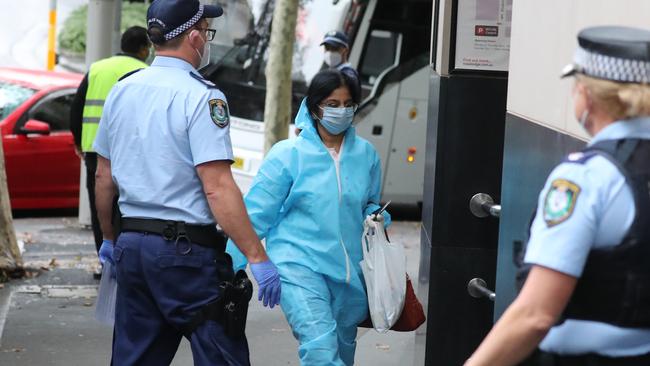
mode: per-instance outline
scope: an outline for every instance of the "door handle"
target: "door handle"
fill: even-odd
[[[483,193],[476,193],[470,200],[469,206],[470,210],[474,216],[481,218],[488,217],[486,216],[500,217],[501,209],[501,205],[493,203],[495,202],[490,195]]]
[[[496,297],[496,293],[487,288],[487,284],[483,279],[479,278],[474,278],[468,282],[467,286],[467,290],[470,296],[477,298],[487,297],[489,300],[494,301]]]

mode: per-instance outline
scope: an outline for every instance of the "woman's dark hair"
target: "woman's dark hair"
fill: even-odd
[[[355,103],[359,103],[360,97],[357,90],[356,81],[346,74],[336,69],[327,69],[316,74],[313,78],[307,90],[306,102],[309,112],[313,114],[318,114],[318,107],[319,103],[329,96],[336,89],[342,86],[347,87]]]
[[[145,28],[138,26],[134,26],[127,29],[123,34],[121,38],[121,49],[124,53],[133,54],[137,54],[141,49],[150,47],[150,42]]]

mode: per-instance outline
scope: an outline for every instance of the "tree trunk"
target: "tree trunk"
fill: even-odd
[[[12,272],[22,268],[23,264],[20,252],[17,243],[14,228],[8,190],[3,149],[0,142],[0,270],[5,270]]]
[[[264,118],[265,126],[265,154],[277,142],[288,137],[288,131],[291,114],[291,97],[292,87],[291,78],[292,62],[295,38],[295,31],[299,0],[276,0],[276,4],[274,9],[268,61],[266,68],[266,93]]]

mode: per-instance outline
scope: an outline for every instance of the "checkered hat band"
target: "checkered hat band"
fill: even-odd
[[[197,13],[189,20],[180,26],[165,35],[164,37],[166,41],[170,40],[176,37],[191,27],[198,22],[201,18],[203,14],[204,10],[204,5],[200,3]]]
[[[586,75],[608,80],[623,82],[644,83],[650,82],[650,62],[614,57],[591,52],[579,46],[574,57],[575,64],[580,67],[581,71]]]

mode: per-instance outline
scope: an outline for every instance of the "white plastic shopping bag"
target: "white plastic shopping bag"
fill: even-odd
[[[406,289],[406,259],[403,244],[389,242],[384,230],[383,223],[372,220],[369,215],[364,222],[364,230],[362,241],[363,259],[360,264],[366,283],[370,314],[374,328],[377,332],[385,333],[393,326],[400,316],[404,305]]]
[[[115,314],[115,308],[117,284],[116,278],[112,275],[112,266],[110,262],[106,261],[103,266],[101,280],[99,286],[98,294],[96,302],[95,317],[99,322],[110,326],[114,326]]]

